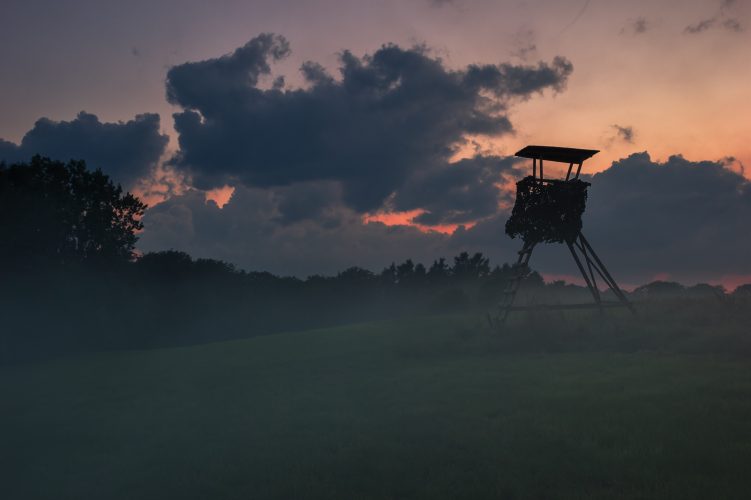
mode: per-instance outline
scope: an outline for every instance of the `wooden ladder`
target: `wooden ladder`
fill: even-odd
[[[528,273],[529,268],[528,265],[535,244],[525,242],[524,246],[518,253],[518,257],[517,261],[512,268],[512,275],[506,281],[506,286],[503,292],[501,300],[498,306],[498,313],[494,319],[489,313],[488,318],[491,328],[498,328],[505,323],[513,305],[521,283]]]

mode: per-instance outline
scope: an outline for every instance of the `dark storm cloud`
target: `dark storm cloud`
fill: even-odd
[[[80,112],[73,121],[55,121],[44,118],[37,121],[32,129],[25,134],[20,145],[0,140],[0,159],[7,162],[26,161],[33,155],[38,154],[65,161],[72,159],[84,159],[90,168],[100,168],[117,182],[131,188],[135,181],[148,175],[157,164],[168,142],[168,138],[159,131],[160,120],[158,114],[142,114],[127,122],[103,123],[93,114]]]
[[[748,230],[748,222],[751,218],[751,187],[745,178],[727,168],[723,162],[691,162],[679,156],[672,156],[664,163],[653,162],[647,153],[639,153],[615,163],[607,170],[592,177],[590,200],[585,226],[589,232],[599,232],[603,249],[617,258],[619,267],[630,274],[665,272],[677,276],[688,276],[700,279],[723,273],[748,273],[751,269],[751,261],[748,257],[751,246],[751,234]]]
[[[341,190],[338,184],[331,182],[313,182],[309,183],[298,183],[288,186],[274,189],[274,198],[277,202],[278,220],[285,225],[310,219],[314,219],[320,223],[332,227],[338,226],[339,222],[336,216],[336,210],[341,204]]]
[[[284,38],[265,33],[224,57],[176,66],[167,75],[168,101],[185,109],[175,115],[175,127],[179,135],[180,151],[172,163],[190,175],[195,186],[204,189],[237,183],[257,187],[285,186],[300,182],[333,181],[341,183],[343,203],[359,212],[376,210],[417,173],[444,170],[455,147],[467,134],[502,135],[514,130],[505,112],[509,105],[546,90],[563,91],[573,65],[562,57],[535,65],[472,65],[461,70],[450,70],[424,47],[403,48],[386,44],[371,55],[360,58],[345,50],[340,56],[339,78],[332,77],[322,66],[309,61],[300,69],[308,84],[304,89],[260,88],[261,77],[271,77],[271,63],[289,54],[289,46]]]
[[[289,54],[290,49],[287,41],[283,37],[270,34],[262,34],[236,50],[232,54],[209,60],[178,65],[170,69],[167,75],[167,98],[169,102],[186,108],[199,110],[205,118],[210,119],[233,110],[235,105],[241,106],[253,103],[253,99],[248,90],[256,85],[260,76],[269,74],[271,70],[269,62],[281,59]]]
[[[421,209],[426,210],[414,219],[414,222],[427,225],[467,223],[496,214],[500,200],[510,201],[508,192],[502,190],[498,185],[503,175],[511,173],[518,160],[512,157],[479,156],[446,165],[442,168],[418,173],[406,182],[394,197],[393,204],[396,210],[402,211]],[[434,193],[441,193],[441,197],[436,197]]]
[[[616,124],[612,125],[612,126],[616,133],[616,137],[627,143],[633,143],[635,134],[634,130],[632,126],[623,126]]]
[[[498,65],[468,65],[464,81],[468,88],[478,93],[484,90],[492,92],[496,97],[508,99],[514,97],[528,98],[535,93],[541,92],[548,87],[556,91],[562,91],[566,86],[567,78],[573,70],[573,65],[564,58],[559,56],[554,58],[551,65],[541,62],[536,66],[530,66],[514,65],[506,63]]]

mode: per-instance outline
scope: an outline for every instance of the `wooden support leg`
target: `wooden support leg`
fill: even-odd
[[[581,252],[584,259],[586,263],[590,278],[594,289],[598,297],[600,297],[600,293],[595,274],[593,268],[596,268],[587,252],[585,247],[581,243],[577,244],[576,239],[574,243]],[[601,305],[601,300],[597,301],[601,313],[603,312]],[[598,272],[599,275],[599,269]]]
[[[574,245],[571,241],[567,241],[566,243],[585,281],[588,288],[593,296],[595,302],[601,310],[601,302],[599,292],[594,285],[591,280],[581,262],[579,257],[576,252]]]
[[[587,259],[592,258],[592,266],[598,273],[620,301],[631,311],[633,315],[637,315],[636,310],[633,305],[626,297],[612,276],[602,262],[583,234],[580,231],[578,238],[581,246]]]

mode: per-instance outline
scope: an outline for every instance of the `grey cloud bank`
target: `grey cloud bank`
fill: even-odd
[[[72,159],[84,159],[90,168],[100,168],[107,174],[127,188],[132,188],[136,181],[149,175],[156,166],[165,150],[168,140],[167,136],[160,133],[160,120],[157,114],[141,114],[126,122],[103,123],[94,115],[81,111],[74,120],[68,121],[54,121],[44,118],[37,121],[32,129],[25,134],[20,144],[16,144],[0,139],[0,161],[13,162],[29,160],[31,156],[37,154],[65,161]]]

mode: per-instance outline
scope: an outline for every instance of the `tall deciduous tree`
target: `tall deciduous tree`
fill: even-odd
[[[40,263],[63,264],[88,261],[108,261],[127,260],[133,257],[134,246],[138,238],[136,234],[143,227],[140,219],[147,206],[130,193],[125,193],[99,170],[89,171],[83,161],[72,161],[65,163],[36,156],[28,163],[19,163],[8,166],[0,163],[0,267],[32,265]]]

